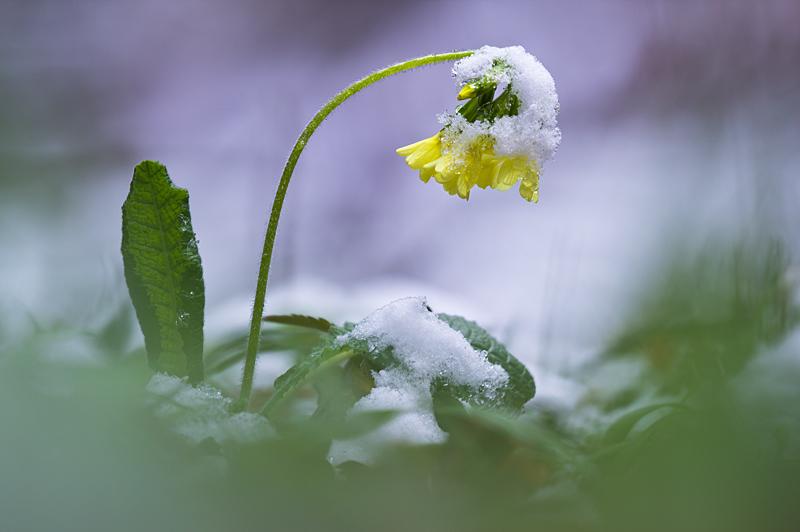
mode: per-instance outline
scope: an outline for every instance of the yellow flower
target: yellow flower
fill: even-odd
[[[496,155],[494,149],[494,139],[486,135],[478,136],[464,147],[453,145],[441,131],[433,136],[395,150],[398,154],[404,157],[411,168],[419,171],[421,180],[428,182],[432,176],[450,194],[468,200],[471,189],[475,186],[500,190],[507,190],[520,181],[519,193],[527,201],[538,201],[538,164],[524,157]]]
[[[457,98],[461,103],[454,110],[438,116],[443,128],[433,136],[396,150],[411,168],[417,170],[424,183],[434,179],[450,194],[468,200],[473,187],[506,190],[518,184],[520,195],[527,201],[538,201],[538,183],[541,167],[554,153],[560,142],[561,134],[557,126],[558,98],[552,77],[540,62],[521,47],[498,48],[486,46],[454,64],[453,74],[459,87]]]

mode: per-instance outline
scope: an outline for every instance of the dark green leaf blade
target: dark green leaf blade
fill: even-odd
[[[193,383],[203,380],[203,330],[205,298],[202,266],[191,222],[187,191],[174,186],[164,166],[155,161],[144,161],[136,167],[128,196],[122,208],[122,251],[126,280],[137,317],[144,335],[149,364],[153,370],[188,377]]]
[[[269,315],[264,317],[263,320],[268,322],[314,329],[324,332],[329,332],[334,324],[323,318],[315,317],[298,314],[290,314],[288,315]]]
[[[279,404],[288,396],[307,382],[312,374],[322,369],[353,356],[353,352],[328,340],[324,342],[308,355],[275,380],[272,395],[263,407],[262,414],[269,418]]]
[[[258,357],[268,353],[288,352],[299,358],[311,352],[320,342],[323,338],[323,333],[315,329],[295,327],[277,327],[263,330],[260,337],[258,351]],[[220,338],[212,344],[206,342],[204,357],[204,368],[206,377],[222,371],[243,360],[245,356],[245,348],[249,331],[244,329]]]

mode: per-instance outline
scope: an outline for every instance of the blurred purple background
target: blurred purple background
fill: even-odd
[[[350,100],[325,123],[304,153],[289,191],[277,245],[268,307],[357,318],[370,307],[397,296],[429,294],[432,306],[483,319],[516,347],[520,357],[534,364],[566,364],[594,348],[624,316],[625,304],[676,235],[699,245],[714,235],[764,223],[796,247],[800,190],[800,3],[793,1],[481,1],[392,2],[139,0],[135,2],[0,0],[0,274],[3,303],[18,317],[29,312],[41,320],[88,320],[121,290],[120,214],[134,164],[145,158],[163,161],[177,184],[190,189],[192,214],[204,262],[209,309],[232,309],[226,319],[244,325],[268,211],[284,160],[302,126],[332,94],[371,70],[417,55],[490,45],[523,45],[546,65],[555,78],[561,101],[562,148],[543,172],[539,205],[526,204],[513,192],[476,191],[468,204],[420,181],[393,149],[436,132],[436,114],[457,104],[448,65],[441,65],[389,79]]]

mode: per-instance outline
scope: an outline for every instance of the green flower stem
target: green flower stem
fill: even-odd
[[[242,383],[240,391],[239,404],[241,408],[246,408],[249,403],[260,336],[262,316],[265,302],[267,284],[277,228],[289,183],[298,160],[308,141],[312,135],[329,114],[346,100],[366,87],[378,81],[398,73],[427,65],[449,61],[453,61],[472,55],[472,50],[430,55],[402,62],[374,72],[352,84],[337,94],[320,109],[304,129],[297,140],[291,152],[282,174],[273,203],[263,246],[250,325]]]

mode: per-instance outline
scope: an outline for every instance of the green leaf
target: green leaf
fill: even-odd
[[[96,344],[105,356],[112,358],[117,358],[122,355],[127,344],[133,332],[133,324],[131,318],[133,310],[128,302],[125,301],[116,308],[104,324],[93,335]]]
[[[278,352],[282,353],[289,352],[299,359],[305,356],[320,344],[323,335],[319,330],[296,327],[278,327],[263,330],[260,337],[258,351],[258,356]],[[242,361],[245,356],[245,347],[249,332],[246,328],[218,339],[214,344],[206,343],[204,359],[205,375],[209,376],[224,370]]]
[[[451,436],[447,442],[461,446],[475,446],[482,447],[479,452],[484,456],[492,450],[502,452],[504,447],[508,450],[507,443],[512,442],[535,447],[543,460],[554,463],[568,463],[577,461],[576,453],[562,435],[555,434],[549,429],[533,419],[522,419],[517,415],[501,409],[494,409],[465,405],[444,388],[434,386],[433,395],[434,411],[438,425]]]
[[[535,396],[535,383],[532,376],[525,366],[508,351],[505,346],[498,341],[476,323],[459,316],[444,314],[439,313],[438,317],[452,328],[462,333],[469,344],[478,351],[486,352],[488,361],[501,366],[509,374],[509,382],[501,391],[496,404],[512,410],[520,410],[525,403]]]
[[[322,368],[358,354],[369,364],[372,370],[381,370],[397,362],[391,347],[378,351],[370,349],[369,343],[362,339],[349,338],[343,343],[335,339],[353,329],[351,324],[347,323],[343,327],[329,326],[330,333],[327,340],[275,381],[273,394],[265,405],[263,411],[264,415],[270,416],[276,407],[291,393],[309,381],[312,375]],[[511,411],[517,411],[534,396],[535,388],[533,379],[525,366],[509,353],[505,347],[474,322],[455,316],[443,314],[437,316],[454,329],[462,333],[470,345],[477,350],[486,353],[489,361],[502,367],[509,375],[508,383],[491,402],[491,406],[499,407]],[[455,396],[468,402],[474,398],[476,391],[443,383]],[[305,321],[302,316],[299,321]]]
[[[630,433],[639,421],[651,413],[663,408],[685,408],[685,406],[678,403],[659,403],[636,409],[623,415],[612,424],[607,430],[603,438],[604,445],[611,445],[621,443]]]
[[[275,380],[272,395],[263,407],[262,414],[269,417],[274,413],[275,409],[286,397],[306,383],[312,374],[323,368],[344,360],[354,355],[353,351],[334,343],[331,339],[318,347],[307,356]]]
[[[630,317],[603,351],[602,358],[638,357],[650,367],[645,377],[667,395],[678,395],[686,391],[713,390],[723,388],[759,353],[780,341],[800,324],[800,307],[791,295],[793,290],[784,277],[793,261],[785,243],[757,224],[733,239],[717,235],[698,249],[681,240],[676,241],[666,258],[643,286],[648,287],[633,304]]]
[[[330,439],[346,439],[355,438],[377,428],[397,415],[396,411],[386,410],[353,413],[349,412],[356,402],[369,392],[373,384],[371,377],[359,363],[362,359],[358,357],[352,357],[343,368],[337,365],[329,366],[314,376],[314,387],[318,393],[317,408],[310,420],[318,431]],[[369,384],[364,388],[362,380],[368,380]]]
[[[314,329],[324,332],[329,332],[333,326],[333,324],[324,318],[295,314],[290,315],[269,315],[264,317],[263,320],[269,322],[287,325],[290,325]]]
[[[122,252],[127,286],[144,336],[149,364],[153,370],[188,377],[193,383],[203,380],[203,330],[205,295],[201,262],[191,222],[187,191],[173,185],[164,166],[157,162],[144,161],[135,168],[129,194],[122,208]]]
[[[518,360],[498,341],[476,323],[459,316],[437,313],[437,317],[453,329],[461,333],[472,347],[478,351],[486,353],[488,362],[501,366],[509,375],[509,381],[494,398],[479,397],[477,391],[448,383],[441,383],[460,399],[475,404],[482,404],[506,409],[512,411],[518,411],[535,395],[535,384],[533,378],[525,366]],[[349,337],[345,345],[369,361],[376,369],[380,370],[397,363],[391,347],[380,350],[371,349],[368,341]],[[346,333],[351,328],[346,324],[339,332]]]

